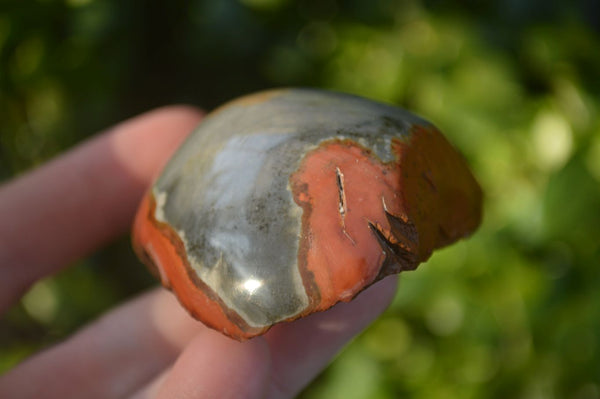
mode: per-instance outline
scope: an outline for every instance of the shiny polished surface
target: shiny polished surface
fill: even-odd
[[[134,244],[139,255],[175,293],[192,314],[209,325],[237,339],[244,339],[264,332],[273,324],[329,308],[337,302],[349,300],[369,285],[386,275],[412,269],[429,257],[434,248],[448,244],[470,233],[479,223],[481,211],[481,191],[463,161],[433,126],[404,110],[353,96],[313,90],[296,89],[265,92],[235,101],[213,112],[188,139],[168,164],[140,208],[134,229]]]

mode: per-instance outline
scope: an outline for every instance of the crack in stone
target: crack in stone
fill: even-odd
[[[339,167],[336,167],[336,182],[338,190],[338,210],[340,214],[341,220],[342,230],[345,236],[351,241],[354,246],[356,243],[346,230],[345,222],[345,218],[347,211],[347,205],[346,196],[344,188],[344,176]]]
[[[368,220],[368,225],[377,240],[385,255],[385,258],[376,279],[376,281],[390,274],[416,269],[420,261],[416,252],[418,245],[418,233],[415,226],[404,215],[400,216],[394,215],[388,212],[384,203],[384,211],[390,226],[389,232],[379,225]]]

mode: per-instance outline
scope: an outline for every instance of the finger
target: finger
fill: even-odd
[[[172,294],[160,288],[124,305],[95,322],[68,340],[27,360],[0,378],[0,397],[39,398],[62,398],[66,397],[105,398],[123,397],[136,391],[171,364],[194,336],[208,332],[208,328],[191,318],[176,301]]]
[[[396,276],[386,278],[370,287],[350,303],[341,303],[326,312],[314,314],[290,324],[282,324],[275,327],[265,335],[272,355],[272,383],[268,399],[292,398],[313,379],[321,371],[328,365],[331,360],[353,337],[364,329],[382,313],[392,300],[396,291],[397,281]]]
[[[173,398],[208,398],[231,399],[243,398],[247,399],[264,398],[269,386],[270,356],[265,340],[261,337],[242,343],[226,338],[214,331],[210,331],[197,336],[184,351],[175,364],[165,377],[157,379],[162,382],[155,393],[151,389],[146,391],[146,398],[168,399]]]
[[[125,396],[137,391],[147,392],[150,398],[161,392],[170,392],[160,381],[149,382],[171,365],[181,350],[196,336],[208,337],[205,347],[218,347],[235,342],[209,329],[189,316],[170,293],[164,290],[157,290],[119,308],[83,330],[70,339],[29,359],[10,372],[0,377],[0,392],[7,397],[33,398],[42,397],[52,398],[73,397],[100,398]],[[384,282],[376,284],[349,304],[341,304],[326,312],[276,327],[265,337],[269,347],[273,384],[270,389],[270,398],[292,397],[323,369],[337,352],[383,310],[393,295],[395,280],[388,278]],[[170,377],[168,386],[183,384],[182,379],[190,377],[189,384],[199,381],[183,373],[184,366],[179,366],[177,376]],[[254,359],[261,357],[256,354],[250,351]],[[191,353],[201,350],[194,346]],[[60,369],[60,379],[55,376]]]
[[[0,213],[2,220],[0,224],[0,311],[5,308],[36,279],[54,272],[67,263],[89,252],[111,238],[126,231],[129,227],[139,200],[152,178],[200,119],[199,111],[188,107],[170,107],[151,112],[124,123],[110,131],[87,141],[42,167],[0,187]]]
[[[326,366],[340,349],[377,317],[388,306],[396,291],[397,279],[392,277],[372,286],[351,303],[340,304],[325,312],[316,314],[300,320],[275,326],[265,337],[259,337],[241,344],[231,340],[215,332],[197,337],[193,344],[188,347],[173,369],[164,372],[137,392],[133,399],[172,397],[200,398],[207,397],[250,397],[250,386],[254,394],[272,399],[292,398]],[[263,340],[267,342],[270,362],[264,359],[265,355],[260,348],[242,349],[244,345],[255,345]],[[268,395],[264,396],[262,380],[266,375],[270,375],[271,381],[268,386]],[[248,381],[247,364],[253,364],[254,380]],[[267,362],[271,366],[266,370]],[[236,380],[234,372],[239,374]]]
[[[178,360],[174,367],[157,377],[135,395],[133,399],[173,397],[195,398],[216,397],[220,398],[237,397],[251,398],[257,397],[273,399],[292,398],[315,377],[348,342],[383,312],[392,299],[396,290],[397,279],[392,277],[376,284],[350,303],[342,303],[327,311],[297,321],[276,326],[264,337],[259,337],[241,344],[226,338],[214,332],[197,337]],[[265,339],[268,344],[268,355],[262,348],[253,346]],[[264,376],[270,376],[270,384],[264,385]],[[268,394],[264,396],[266,386]]]
[[[130,397],[130,399],[141,399],[156,398],[160,389],[169,375],[173,367],[169,367],[163,371],[160,375],[156,377],[148,384],[142,388],[138,390],[135,394]]]

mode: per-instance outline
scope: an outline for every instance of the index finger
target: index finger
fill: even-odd
[[[123,233],[129,228],[138,202],[154,176],[187,135],[201,119],[200,112],[194,108],[179,106],[156,110],[130,120],[105,133],[86,141],[67,153],[53,160],[46,165],[23,176],[0,186],[0,291],[0,311],[4,310],[37,279],[57,271],[66,264],[88,253],[113,237]]]

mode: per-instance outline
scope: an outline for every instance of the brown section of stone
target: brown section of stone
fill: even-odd
[[[398,154],[401,192],[409,218],[415,226],[419,236],[418,255],[421,262],[427,260],[434,249],[448,245],[471,234],[480,224],[482,215],[482,191],[462,157],[435,127],[413,126],[409,142],[394,140],[392,149]]]

